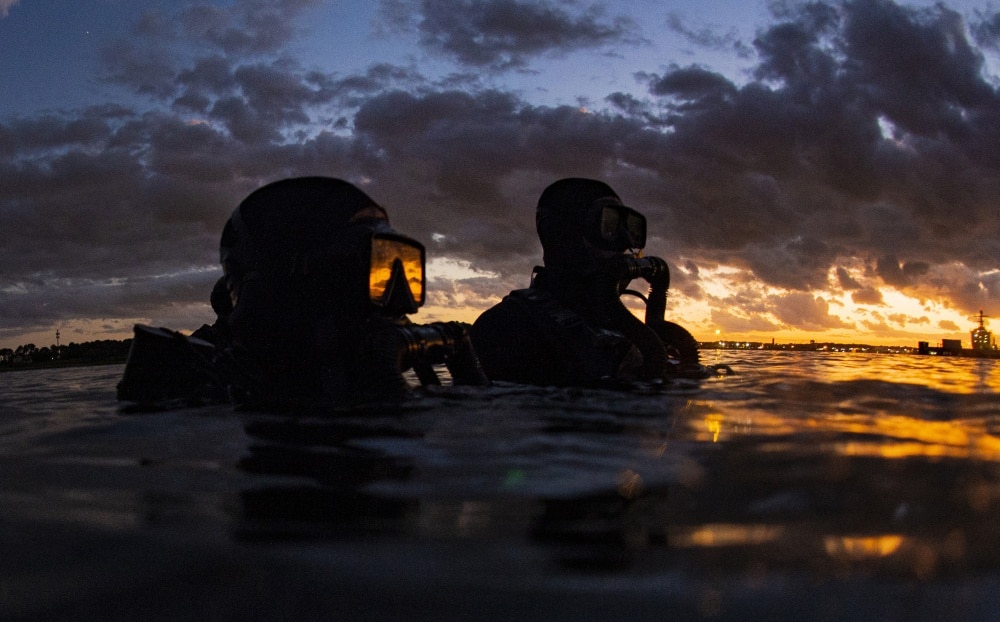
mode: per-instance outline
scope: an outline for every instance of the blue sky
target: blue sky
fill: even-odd
[[[649,252],[667,258],[675,278],[670,313],[699,337],[825,339],[904,343],[965,335],[975,310],[1000,313],[1000,182],[999,15],[991,2],[799,2],[514,0],[383,0],[379,2],[323,2],[316,0],[0,0],[0,223],[0,347],[51,343],[58,327],[64,342],[125,337],[135,321],[189,330],[212,320],[207,295],[218,276],[217,245],[222,224],[239,201],[260,184],[294,175],[328,174],[356,182],[387,208],[395,227],[428,242],[434,278],[429,302],[417,319],[472,319],[513,287],[522,287],[541,258],[533,227],[533,208],[541,189],[562,176],[601,177],[651,220]]]
[[[6,60],[0,66],[4,83],[14,86],[0,106],[5,115],[34,115],[43,110],[60,109],[122,98],[122,91],[100,80],[102,49],[115,39],[132,38],[135,24],[151,10],[174,19],[188,5],[178,2],[107,0],[26,0],[12,4],[6,19],[0,20],[0,47]],[[637,87],[632,75],[640,65],[653,68],[669,62],[707,62],[732,73],[749,64],[725,50],[720,52],[693,45],[690,36],[697,33],[750,40],[754,33],[755,25],[768,16],[765,2],[689,1],[664,2],[641,0],[603,9],[609,15],[627,16],[634,21],[636,41],[626,45],[606,47],[586,55],[586,61],[573,54],[555,54],[532,59],[531,66],[515,72],[504,72],[482,77],[486,83],[518,89],[537,103],[570,103],[614,90]],[[320,70],[347,75],[362,73],[376,62],[419,67],[423,73],[441,76],[464,70],[450,60],[421,49],[413,36],[391,22],[391,4],[375,2],[327,2],[308,9],[283,51]],[[688,35],[669,28],[671,22],[688,27]],[[233,2],[204,3],[223,8],[232,6]]]

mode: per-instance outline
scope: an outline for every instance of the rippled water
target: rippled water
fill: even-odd
[[[729,363],[739,375],[676,384],[652,395],[500,385],[487,390],[442,388],[393,411],[277,414],[240,413],[223,406],[128,415],[113,400],[121,366],[0,373],[0,618],[5,619],[804,619],[995,619],[1000,608],[1000,368],[995,360],[885,355],[772,352],[704,352],[705,361]]]

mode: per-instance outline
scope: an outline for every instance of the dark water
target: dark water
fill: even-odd
[[[987,620],[1000,618],[1000,365],[990,360],[856,354],[711,352],[706,362],[728,362],[740,375],[675,386],[653,395],[500,386],[485,390],[440,389],[399,410],[292,416],[234,412],[226,406],[125,415],[113,399],[121,366],[0,373],[0,619],[284,619],[620,620],[624,619]]]

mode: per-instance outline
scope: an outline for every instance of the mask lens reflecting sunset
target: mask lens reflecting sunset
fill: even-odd
[[[420,306],[424,301],[424,248],[415,242],[404,238],[375,236],[372,240],[369,279],[369,296],[373,303],[381,304],[386,295],[395,266],[398,262],[414,299]]]

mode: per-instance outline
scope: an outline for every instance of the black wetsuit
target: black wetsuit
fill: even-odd
[[[684,328],[663,320],[670,275],[665,261],[655,257],[640,258],[631,252],[645,247],[645,218],[635,210],[624,206],[615,191],[603,181],[568,177],[550,184],[540,195],[536,212],[536,226],[543,251],[544,268],[538,268],[530,289],[513,291],[494,307],[481,314],[471,329],[471,337],[485,372],[493,379],[543,385],[612,385],[631,380],[652,381],[674,376],[687,367],[699,372],[697,343]],[[639,277],[650,283],[647,311],[648,323],[641,322],[620,302],[621,286]]]
[[[473,344],[485,371],[491,379],[539,385],[578,386],[595,386],[629,380],[650,380],[663,377],[666,358],[664,347],[655,333],[628,311],[620,301],[615,283],[603,283],[598,273],[557,277],[542,270],[529,289],[513,291],[498,304],[481,314],[471,329]]]

